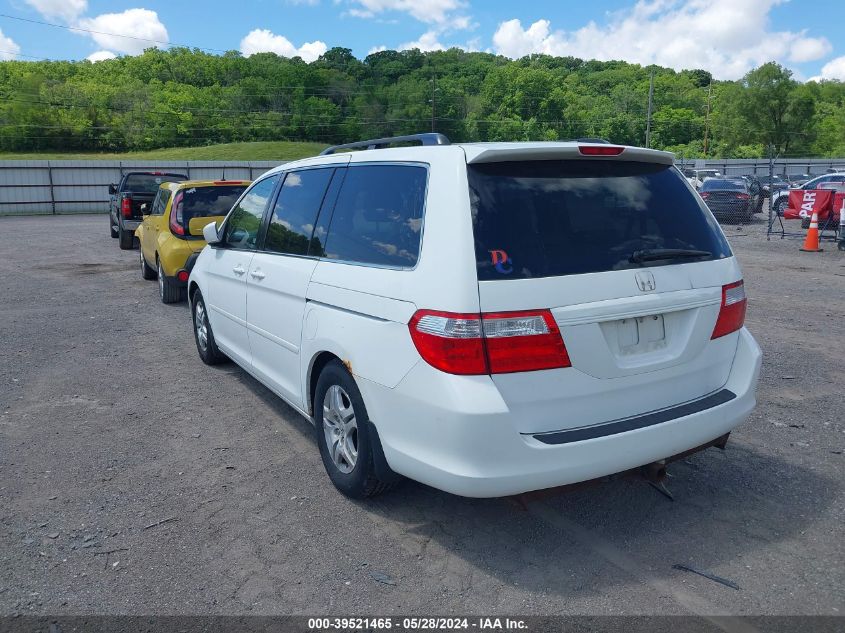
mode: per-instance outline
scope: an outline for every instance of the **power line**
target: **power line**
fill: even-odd
[[[129,35],[102,31],[54,23],[0,13],[0,18],[4,18],[24,22],[68,30],[78,32],[118,37],[168,46],[183,47],[222,53],[228,52],[227,50],[181,44]]]

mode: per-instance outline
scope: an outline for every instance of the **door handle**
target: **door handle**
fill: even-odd
[[[235,274],[240,276],[241,275],[242,275],[247,271],[239,264],[232,269]]]
[[[265,278],[265,274],[259,270],[255,270],[250,272],[250,274],[253,278],[261,280],[261,279]]]

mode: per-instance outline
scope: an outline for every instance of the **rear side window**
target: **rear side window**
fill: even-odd
[[[171,182],[180,182],[186,180],[186,177],[179,175],[155,174],[131,174],[126,177],[126,181],[124,185],[124,190],[127,191],[141,193],[156,193],[162,183]]]
[[[327,258],[350,262],[404,268],[416,266],[419,254],[427,180],[427,168],[414,165],[356,165],[348,167],[333,213],[325,245],[325,254]]]
[[[288,173],[283,183],[270,219],[264,244],[264,250],[286,254],[307,255],[314,231],[314,225],[328,185],[335,170],[323,168],[319,169],[304,170]],[[319,252],[319,243],[311,250]]]
[[[152,215],[162,215],[171,196],[171,190],[164,188],[160,188],[152,206]]]
[[[640,266],[630,260],[636,250],[675,249],[709,251],[711,256],[687,260],[659,260],[648,265],[717,259],[730,256],[730,250],[715,221],[690,191],[683,177],[672,166],[633,162],[572,160],[506,162],[469,165],[468,170],[478,276],[479,280],[522,279],[609,271]]]

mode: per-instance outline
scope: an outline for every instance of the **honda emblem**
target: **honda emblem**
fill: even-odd
[[[643,271],[635,273],[635,279],[639,289],[644,292],[654,291],[656,288],[656,283],[653,274],[647,271]]]

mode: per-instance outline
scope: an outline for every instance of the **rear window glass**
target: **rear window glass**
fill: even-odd
[[[531,161],[478,164],[468,166],[478,276],[479,280],[545,277],[608,271],[641,266],[629,260],[636,250],[675,249],[709,251],[709,257],[652,261],[650,265],[723,258],[730,256],[730,249],[712,216],[689,190],[681,175],[672,166],[630,162],[573,160],[569,161]]]
[[[187,229],[191,218],[217,216],[226,216],[248,185],[227,185],[225,186],[201,187],[193,187],[181,190],[177,193],[174,202],[176,209],[176,221]]]
[[[336,202],[325,244],[325,257],[343,261],[404,268],[416,265],[419,253],[427,179],[427,169],[421,166],[407,165],[355,165],[348,168]]]
[[[707,180],[702,184],[701,191],[714,190],[745,190],[746,186],[743,181],[729,180]]]
[[[129,191],[143,193],[156,193],[160,185],[167,182],[182,182],[187,178],[179,175],[157,174],[131,174],[126,177],[126,181],[124,185],[124,190]]]

